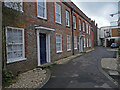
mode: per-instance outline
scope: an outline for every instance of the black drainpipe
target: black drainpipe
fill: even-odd
[[[74,55],[74,35],[73,22],[73,9],[71,7],[71,18],[72,30],[72,55]]]

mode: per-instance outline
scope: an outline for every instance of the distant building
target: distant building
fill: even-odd
[[[107,26],[105,27],[101,27],[99,31],[100,39],[101,45],[107,47],[111,47],[109,46],[113,43],[118,43],[120,46],[120,40],[119,42],[120,38],[120,33],[119,35],[120,32],[119,31],[120,27],[118,26],[113,26],[115,27],[111,26]]]
[[[98,34],[99,40],[101,44],[102,45],[106,47],[109,47],[113,42],[114,44],[114,42],[119,44],[120,46],[120,0],[118,3],[118,14],[117,12],[118,16],[118,21],[116,21],[110,22],[110,26],[101,27],[99,31],[98,29],[99,35]]]

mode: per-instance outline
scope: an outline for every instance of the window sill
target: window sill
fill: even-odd
[[[39,19],[47,21],[47,18],[42,17],[38,16],[36,17],[39,18]]]
[[[58,51],[56,52],[57,54],[62,53],[62,51]]]
[[[70,49],[66,50],[69,52],[72,50]]]
[[[13,59],[10,60],[12,61],[8,61],[7,60],[7,64],[18,62],[26,60],[28,58],[19,58],[17,59],[18,58],[14,59],[14,62],[13,60],[12,62]]]
[[[63,23],[55,21],[55,23],[61,25]]]
[[[70,26],[66,25],[67,28],[70,28]]]

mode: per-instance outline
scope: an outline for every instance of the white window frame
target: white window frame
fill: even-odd
[[[10,0],[5,0],[4,3],[5,6],[7,7],[18,11],[24,12],[23,9],[23,0],[21,0],[19,1],[21,6],[20,9],[20,11],[17,6],[17,9],[16,7],[12,7],[6,4],[9,3],[14,3],[12,2],[16,3],[18,3],[13,1],[15,0],[9,1]]]
[[[83,32],[85,32],[85,22],[83,22]]]
[[[55,22],[61,24],[61,9],[61,5],[59,5],[59,4],[55,2]],[[60,22],[56,20],[56,14],[59,14],[60,16]],[[58,13],[56,13],[56,7],[57,5],[60,6],[60,8],[59,6],[60,12]]]
[[[88,24],[86,22],[86,32],[88,35]]]
[[[77,18],[74,14],[73,17],[73,26],[75,30],[76,28],[76,18]]]
[[[23,52],[22,55],[24,55],[20,58],[14,58],[8,59],[7,57],[7,63],[10,63],[20,61],[26,60],[25,55],[25,46],[24,33],[24,28],[20,28],[12,27],[7,26],[6,29],[6,53],[8,53],[8,47],[7,49],[8,45],[8,44],[12,44],[14,43],[8,43],[7,41],[8,35],[7,34],[8,28],[20,30],[22,31],[22,34],[23,38],[22,39],[23,41],[22,44],[23,42],[22,46],[23,44],[22,51]],[[18,44],[19,44],[19,43],[18,42]]]
[[[66,26],[69,26],[70,26],[69,19],[70,19],[70,15],[68,10],[66,10]],[[67,19],[68,21],[68,25],[67,24]],[[68,16],[68,17],[67,18],[67,16]]]
[[[89,43],[88,45],[89,41],[88,43],[88,37],[87,39],[87,47],[89,47]]]
[[[37,16],[38,18],[47,19],[47,11],[46,0],[43,0],[43,1],[45,4],[44,8],[45,8],[44,14],[46,15],[43,17],[38,14],[39,7],[38,6],[38,2],[40,2],[40,0],[37,0]]]
[[[89,36],[91,33],[91,26],[89,26]]]
[[[86,38],[84,38],[84,48],[86,48]]]
[[[79,29],[81,32],[81,20],[79,18]]]
[[[74,49],[77,49],[77,36],[74,36]],[[75,48],[75,46],[76,46],[76,47]]]
[[[69,35],[67,35],[67,51],[70,51],[71,49],[71,36]],[[69,49],[68,44],[70,44],[70,48]]]
[[[58,53],[62,52],[62,34],[56,33],[56,53]],[[57,43],[61,43],[61,50],[57,51]],[[61,39],[61,42],[57,42],[57,35],[60,35]]]
[[[89,37],[89,47],[91,47],[91,39]]]

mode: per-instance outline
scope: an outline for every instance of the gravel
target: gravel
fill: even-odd
[[[20,73],[15,83],[13,83],[8,87],[5,88],[36,88],[44,81],[46,77],[46,72],[47,74],[46,70],[41,70],[33,69],[35,70],[31,70],[21,74]]]

